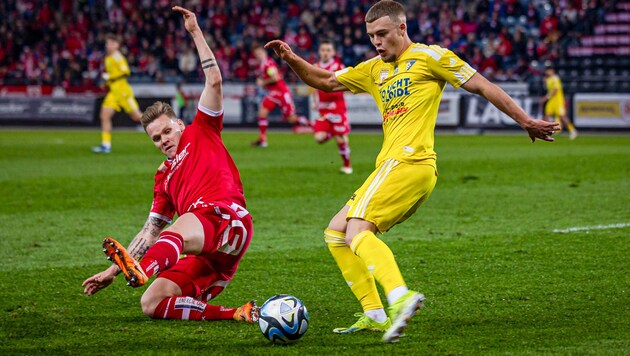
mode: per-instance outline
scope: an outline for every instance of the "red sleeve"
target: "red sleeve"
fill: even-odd
[[[214,131],[219,134],[222,130],[223,126],[223,117],[224,113],[223,110],[219,111],[214,111],[199,105],[197,112],[194,119],[193,124],[208,128]]]
[[[165,163],[158,170],[155,175],[154,196],[149,216],[158,218],[170,224],[175,214],[175,208],[161,188],[163,181],[166,177],[166,173],[167,167]]]

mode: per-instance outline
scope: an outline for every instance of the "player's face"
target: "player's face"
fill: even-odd
[[[106,42],[106,51],[109,55],[119,49],[119,45],[118,42],[110,39],[107,39]]]
[[[404,37],[406,29],[406,25],[402,23],[397,24],[393,22],[389,16],[384,16],[370,23],[366,23],[367,33],[376,50],[384,62],[391,62],[395,61],[399,54],[403,53]]]
[[[328,43],[320,45],[318,53],[321,61],[323,62],[327,62],[334,57],[335,53],[335,50],[332,44],[326,44]]]
[[[180,139],[185,127],[184,123],[180,119],[170,118],[167,115],[163,114],[152,122],[146,127],[146,132],[156,147],[170,159],[174,159]]]
[[[259,61],[263,61],[265,59],[266,55],[264,49],[258,48],[254,50],[254,55]]]

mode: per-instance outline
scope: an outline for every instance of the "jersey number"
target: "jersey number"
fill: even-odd
[[[239,220],[232,220],[229,225],[225,228],[220,245],[218,251],[226,254],[233,255],[239,255],[244,247],[245,243],[247,240],[247,231],[245,228],[243,223]]]

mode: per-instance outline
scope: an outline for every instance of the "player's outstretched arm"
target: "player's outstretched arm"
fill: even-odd
[[[557,123],[552,123],[541,120],[536,120],[532,118],[519,106],[514,101],[504,90],[489,81],[479,73],[476,73],[461,87],[474,94],[478,94],[486,99],[520,125],[524,129],[528,132],[532,142],[538,139],[546,141],[554,141],[553,133],[560,130],[560,125]]]
[[[142,229],[134,238],[127,249],[131,256],[138,260],[142,258],[150,246],[152,246],[159,238],[159,234],[167,224],[166,222],[160,219],[150,216]],[[84,294],[92,295],[108,286],[113,282],[115,278],[120,272],[119,268],[116,265],[112,264],[109,268],[92,276],[85,280],[82,284],[84,287]]]
[[[274,40],[267,43],[264,47],[267,48],[272,48],[279,57],[286,62],[301,80],[306,84],[314,88],[328,92],[345,91],[349,90],[345,86],[338,82],[334,73],[318,67],[309,63],[305,60],[294,53],[291,49],[289,45],[282,41],[278,40]]]
[[[191,36],[197,49],[200,61],[205,77],[205,85],[199,100],[199,104],[204,107],[213,111],[220,111],[223,109],[222,102],[222,77],[220,71],[213,53],[209,47],[198,24],[194,13],[179,6],[174,6],[172,9],[182,15],[184,20],[184,26]]]

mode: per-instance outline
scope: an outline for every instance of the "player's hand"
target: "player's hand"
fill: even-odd
[[[196,19],[196,15],[192,12],[186,9],[179,6],[174,6],[171,10],[178,12],[183,16],[184,20],[184,25],[187,31],[191,33],[201,29],[200,28],[198,24]]]
[[[281,59],[285,59],[288,55],[289,56],[293,54],[293,52],[288,44],[280,40],[273,40],[265,44],[264,48],[267,49],[271,48]]]
[[[90,296],[94,294],[104,288],[110,285],[114,280],[116,276],[116,271],[112,268],[105,269],[106,270],[96,274],[94,276],[90,277],[83,282],[81,286],[84,286],[84,294]]]
[[[560,124],[555,122],[549,122],[542,120],[536,120],[530,118],[524,125],[523,127],[528,133],[533,144],[537,138],[538,139],[551,142],[555,141],[552,136],[555,132],[560,130]]]

